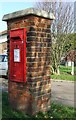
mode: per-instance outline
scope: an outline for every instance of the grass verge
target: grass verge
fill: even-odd
[[[65,80],[76,81],[76,76],[72,75],[71,74],[71,67],[61,66],[60,67],[60,75],[54,75],[56,74],[51,75],[51,78],[54,79]],[[76,70],[76,67],[75,68]]]
[[[59,75],[51,75],[52,80],[53,79],[64,80],[76,81],[76,77],[71,75],[65,74],[61,74]]]
[[[66,119],[70,120],[74,120],[75,118],[75,109],[71,107],[64,106],[60,104],[57,104],[53,102],[51,104],[51,110],[48,112],[44,112],[46,113],[39,112],[37,115],[33,116],[26,115],[20,112],[15,112],[17,111],[12,110],[8,102],[8,93],[4,92],[2,96],[3,96],[2,99],[2,105],[3,103],[2,108],[2,120],[6,120],[5,119],[9,120],[14,119],[12,120],[17,119],[15,120],[19,119],[24,120],[30,120],[28,119],[33,120],[37,120],[35,119],[39,120],[42,119],[40,120],[45,119],[53,119],[60,120],[58,119],[63,120],[68,120]]]

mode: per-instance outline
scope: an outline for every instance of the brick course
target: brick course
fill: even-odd
[[[27,35],[26,44],[26,71],[27,69],[26,78],[27,82],[25,83],[21,83],[13,82],[9,80],[9,88],[8,86],[9,94],[9,101],[11,105],[14,109],[19,110],[25,113],[30,114],[36,114],[36,112],[41,111],[46,111],[50,109],[51,99],[51,88],[50,71],[50,65],[51,47],[51,35],[50,30],[51,20],[40,17],[34,16],[35,15],[30,15],[30,16],[14,19],[12,21],[12,19],[7,22],[8,28],[8,55],[9,53],[9,31],[14,29],[25,28],[27,29],[27,32],[26,37]]]

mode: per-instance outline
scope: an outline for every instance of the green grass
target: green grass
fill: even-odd
[[[2,101],[3,99],[2,103],[3,103],[2,117],[3,115],[2,120],[4,120],[6,117],[7,119],[8,120],[11,118],[15,118],[14,119],[16,118],[16,119],[17,120],[17,118],[20,118],[21,118],[21,120],[25,119],[23,120],[30,120],[28,119],[32,120],[36,120],[34,119],[38,120],[42,119],[41,120],[45,118],[46,120],[46,118],[51,119],[55,119],[60,120],[58,119],[63,120],[68,120],[66,119],[70,120],[74,120],[75,116],[75,112],[73,108],[71,107],[67,107],[60,104],[59,104],[52,102],[51,105],[51,110],[50,111],[45,113],[39,112],[37,115],[33,116],[26,115],[20,112],[15,112],[17,111],[12,110],[8,102],[8,94],[7,93],[3,93]]]
[[[51,75],[52,80],[53,79],[66,80],[75,81],[76,79],[76,77],[71,75],[65,74],[62,74],[58,75]]]
[[[52,80],[53,79],[66,80],[76,81],[74,80],[76,80],[76,76],[71,75],[71,67],[61,66],[60,67],[60,75],[53,75],[55,74],[51,75]],[[76,71],[76,66],[75,69]]]
[[[71,71],[72,68],[68,66],[69,67],[64,66],[60,66],[60,72],[67,73],[69,73],[70,75]]]

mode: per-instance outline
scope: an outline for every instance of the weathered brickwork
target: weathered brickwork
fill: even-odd
[[[10,43],[9,35],[9,31],[13,29],[26,28],[27,30],[27,32],[26,37],[27,35],[26,42],[26,69],[27,73],[26,74],[26,78],[27,82],[25,83],[21,83],[13,82],[9,80],[9,88],[8,86],[9,92],[9,101],[11,105],[14,109],[22,111],[29,114],[36,114],[36,112],[41,111],[46,111],[50,109],[51,99],[51,87],[50,70],[50,64],[51,46],[51,36],[50,29],[51,21],[50,19],[46,19],[41,17],[33,16],[35,15],[29,15],[31,16],[23,17],[19,18],[10,20],[7,22],[8,28],[8,55],[9,53],[9,41]]]

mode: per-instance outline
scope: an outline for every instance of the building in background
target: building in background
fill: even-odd
[[[73,63],[76,67],[76,50],[72,50],[68,52],[65,58],[66,64],[66,66],[72,66]]]
[[[0,54],[3,54],[7,53],[7,30],[0,32]]]

